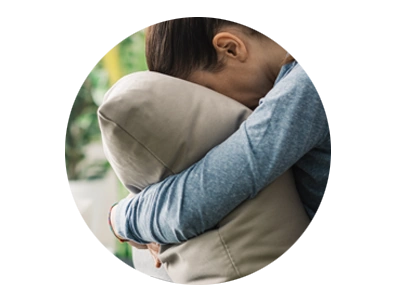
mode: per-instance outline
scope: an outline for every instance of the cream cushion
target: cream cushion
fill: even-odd
[[[131,191],[137,192],[149,185],[161,181],[168,176],[181,172],[203,157],[210,149],[222,142],[238,129],[241,123],[251,114],[250,110],[232,99],[196,84],[154,72],[145,71],[131,74],[121,79],[108,91],[98,112],[104,150],[109,162],[122,183]],[[246,201],[222,220],[217,227],[199,236],[181,244],[173,245],[165,245],[161,247],[160,258],[172,281],[179,283],[194,284],[207,284],[223,282],[239,278],[259,270],[276,259],[291,247],[308,226],[309,221],[296,190],[291,169],[258,194],[256,198]]]

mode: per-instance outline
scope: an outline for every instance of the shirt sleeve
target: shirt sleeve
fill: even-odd
[[[321,143],[329,131],[324,109],[318,94],[309,78],[300,66],[296,65],[290,73],[279,81],[275,86],[260,102],[259,106],[231,137],[210,151],[203,159],[179,174],[168,177],[164,181],[150,186],[134,197],[122,200],[116,207],[117,213],[115,228],[121,236],[139,243],[156,242],[162,244],[179,243],[201,234],[215,226],[222,219],[245,200],[255,197],[258,192],[297,162],[302,156]]]

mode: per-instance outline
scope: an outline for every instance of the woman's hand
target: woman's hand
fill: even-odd
[[[138,249],[148,249],[150,252],[151,256],[152,256],[155,263],[155,267],[158,268],[160,268],[162,264],[162,263],[158,256],[160,249],[160,245],[156,243],[152,243],[144,245],[140,244],[138,244],[132,241],[128,241],[127,243],[132,246]]]
[[[162,263],[158,257],[158,256],[160,249],[160,245],[156,243],[144,244],[139,244],[133,241],[129,240],[130,241],[125,241],[130,245],[138,249],[148,249],[150,252],[154,260],[156,268],[160,268]],[[114,206],[111,210],[111,218],[110,216],[111,222],[111,226],[113,231],[117,237],[119,239],[123,242],[124,238],[118,235],[118,233],[114,230],[113,225],[115,221],[115,208]]]

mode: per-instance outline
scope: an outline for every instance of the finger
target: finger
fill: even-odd
[[[161,260],[158,257],[158,252],[154,251],[153,249],[149,248],[149,250],[154,261],[155,265],[156,268],[160,268],[162,264]]]
[[[153,256],[154,261],[155,265],[156,268],[160,268],[162,264],[160,260],[157,258]]]
[[[153,258],[155,263],[155,267],[158,268],[160,268],[162,264],[160,260],[157,256],[153,254]]]
[[[161,263],[161,262],[158,258],[155,263],[155,267],[158,268],[160,268],[162,264]]]

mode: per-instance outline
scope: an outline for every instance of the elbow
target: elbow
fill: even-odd
[[[170,229],[173,236],[174,236],[174,240],[180,243],[184,242],[198,235],[199,235],[199,230],[196,225],[196,222],[188,222],[184,220],[178,219],[176,220],[178,221],[172,222]]]
[[[178,212],[177,216],[173,220],[169,222],[170,231],[172,235],[174,240],[179,243],[184,242],[201,234],[202,232],[202,222],[198,214],[182,214]]]

